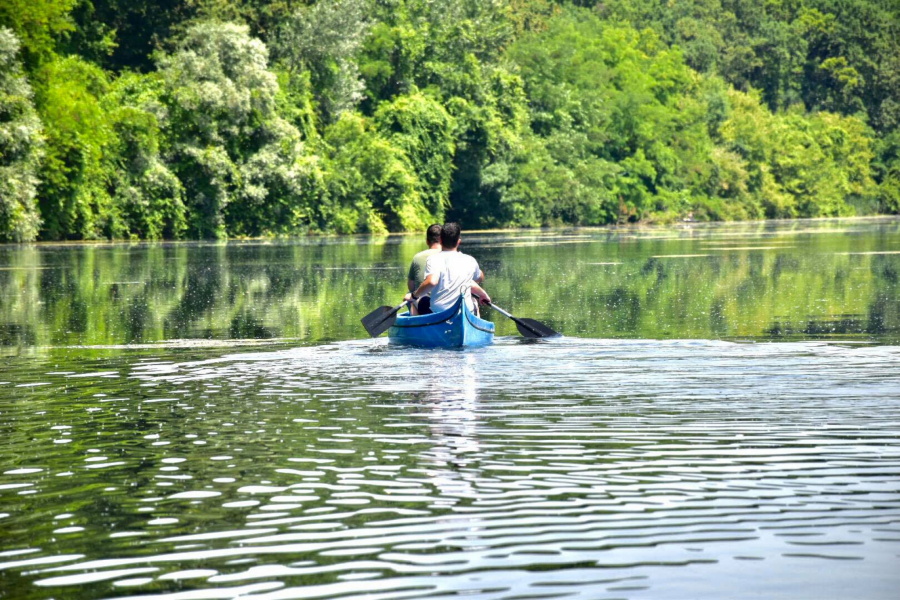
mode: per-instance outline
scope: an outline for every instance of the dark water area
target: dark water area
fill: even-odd
[[[300,240],[291,242],[175,245],[0,247],[0,598],[242,598],[265,599],[309,598],[897,598],[900,573],[900,221],[889,219],[684,227],[678,229],[477,234],[464,238],[466,249],[483,263],[494,300],[515,313],[549,322],[566,337],[527,343],[499,316],[496,344],[478,350],[425,352],[365,339],[358,318],[379,304],[397,302],[404,289],[405,265],[421,244],[413,238]]]

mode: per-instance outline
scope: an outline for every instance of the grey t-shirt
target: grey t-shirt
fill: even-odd
[[[429,257],[441,252],[441,249],[427,249],[416,254],[413,259],[409,268],[408,279],[414,281],[415,283],[414,291],[421,285],[424,279],[427,260]]]

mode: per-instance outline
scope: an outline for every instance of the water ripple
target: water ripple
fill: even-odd
[[[533,344],[505,338],[483,350],[421,352],[370,341],[214,355],[124,356],[109,360],[86,359],[76,371],[31,373],[24,401],[3,397],[0,433],[12,442],[0,448],[0,586],[24,598],[114,597],[126,592],[140,598],[405,598],[460,594],[480,598],[553,597],[577,598],[728,597],[896,597],[900,536],[900,347],[822,343],[750,344],[698,341],[558,340]]]

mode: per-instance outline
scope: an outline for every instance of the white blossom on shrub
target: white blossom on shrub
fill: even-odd
[[[365,18],[366,6],[362,0],[334,0],[298,7],[280,29],[273,46],[275,57],[292,72],[309,71],[318,102],[326,115],[335,118],[345,111],[352,110],[363,98],[364,86],[355,57],[369,28]]]
[[[168,108],[167,129],[171,145],[167,162],[184,185],[188,206],[193,211],[191,235],[223,237],[228,234],[257,235],[304,228],[303,218],[309,211],[306,205],[314,191],[306,189],[305,182],[314,175],[304,157],[305,149],[299,131],[276,113],[277,78],[268,68],[268,53],[264,43],[250,36],[246,26],[209,22],[195,25],[188,30],[172,55],[159,56],[158,63],[165,85]]]
[[[0,28],[0,241],[24,242],[35,239],[40,225],[40,219],[35,199],[38,182],[37,173],[42,155],[41,123],[36,113],[32,99],[32,91],[21,69],[18,59],[19,41],[9,29]]]

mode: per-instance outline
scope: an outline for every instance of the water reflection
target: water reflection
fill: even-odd
[[[423,363],[431,362],[421,414],[413,414],[428,423],[432,449],[420,455],[421,464],[427,469],[426,474],[439,497],[441,506],[453,506],[461,498],[472,498],[477,496],[471,481],[470,462],[481,450],[476,428],[479,410],[478,401],[477,355],[464,351],[454,363],[454,369],[446,369],[447,362],[442,354],[431,353],[431,358],[423,357]],[[485,360],[483,354],[480,359]]]
[[[33,598],[400,598],[444,596],[606,598],[895,597],[900,583],[894,567],[900,555],[900,289],[900,221],[888,220],[709,226],[676,230],[571,231],[470,235],[465,243],[486,269],[492,295],[516,312],[546,320],[568,336],[525,344],[504,319],[496,345],[472,351],[418,351],[362,338],[358,316],[402,292],[403,267],[420,245],[410,238],[306,240],[259,244],[0,247],[0,597]]]
[[[900,249],[900,221],[894,219],[776,223],[696,225],[680,229],[577,230],[537,233],[468,234],[465,248],[485,266],[492,295],[512,310],[548,321],[567,335],[593,338],[728,339],[860,339],[891,343],[900,342]],[[47,352],[58,346],[139,344],[184,339],[288,339],[309,342],[361,338],[359,317],[380,304],[394,301],[405,291],[404,269],[422,244],[418,237],[314,239],[264,243],[55,246],[0,246],[0,344],[7,352]],[[504,319],[489,315],[497,321],[499,335],[512,335],[515,329]]]
[[[494,346],[470,352],[427,352],[389,347],[381,340],[230,353],[192,348],[154,353],[76,352],[62,369],[50,358],[8,359],[0,419],[0,588],[23,598],[94,598],[127,595],[167,598],[395,598],[466,594],[482,598],[545,597],[833,597],[838,589],[869,598],[893,598],[899,583],[893,567],[900,553],[900,351],[898,347],[824,343],[744,344],[709,341],[556,340],[533,344],[503,337]]]

